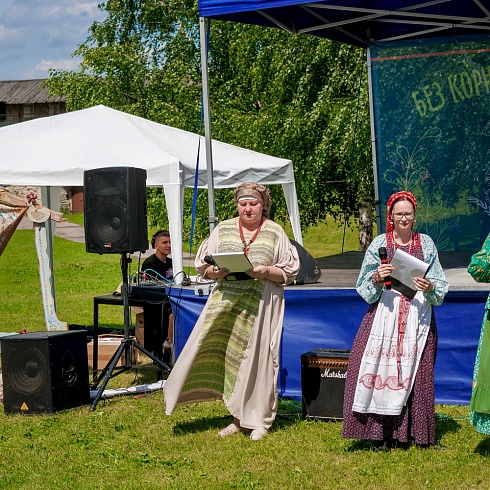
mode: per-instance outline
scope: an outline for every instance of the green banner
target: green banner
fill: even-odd
[[[440,250],[478,250],[490,231],[490,35],[377,44],[370,47],[376,141],[377,174],[382,211],[385,213],[387,199],[395,191],[408,190],[414,193],[418,202],[416,226],[418,230],[431,236]],[[381,217],[383,230],[387,219],[384,213]]]

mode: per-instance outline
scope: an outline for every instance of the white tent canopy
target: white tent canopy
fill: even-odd
[[[24,122],[0,128],[0,185],[29,185],[45,187],[82,186],[84,170],[106,167],[134,167],[147,169],[147,187],[164,187],[172,245],[172,255],[175,274],[183,270],[182,250],[183,196],[183,187],[193,187],[195,171],[199,147],[199,187],[207,188],[206,161],[204,137],[154,122],[100,105],[91,108]],[[233,187],[241,182],[253,181],[265,184],[282,184],[295,239],[302,245],[302,238],[292,162],[212,140],[214,188]]]

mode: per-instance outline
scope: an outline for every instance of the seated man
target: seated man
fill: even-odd
[[[144,307],[145,315],[145,347],[165,363],[169,364],[171,357],[171,350],[173,346],[173,315],[170,302],[166,297],[161,305],[150,304]],[[168,256],[171,252],[170,233],[166,230],[159,230],[153,236],[151,240],[152,248],[156,251],[142,263],[141,272],[145,273],[146,278],[153,278],[163,283],[173,281],[172,261]],[[168,327],[164,325],[168,316]],[[164,329],[163,336],[161,330]]]
[[[151,246],[156,252],[152,255],[144,260],[141,271],[158,280],[165,281],[171,281],[173,278],[172,261],[168,256],[171,252],[170,234],[168,230],[158,230],[153,236],[151,240]]]

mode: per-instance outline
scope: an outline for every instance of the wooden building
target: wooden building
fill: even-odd
[[[0,81],[0,127],[26,121],[32,119],[66,113],[65,97],[61,96],[50,97],[47,90],[44,86],[45,79],[34,79],[32,80]],[[61,189],[61,209],[73,212],[83,212],[83,187],[70,187]],[[2,186],[0,175],[0,186],[4,187],[10,192],[23,198],[28,192],[33,191],[40,197],[39,188],[28,186],[24,187],[16,186]]]
[[[36,118],[50,116],[66,112],[65,102],[65,98],[61,96],[50,97],[47,90],[43,85],[45,81],[44,79],[35,79],[33,80],[7,81],[0,81],[0,126],[12,124],[25,121]]]

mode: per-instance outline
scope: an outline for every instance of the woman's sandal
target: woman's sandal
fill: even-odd
[[[255,429],[251,431],[250,438],[252,440],[257,441],[261,439],[266,435],[267,435],[268,431],[266,428],[258,428],[260,429]]]
[[[242,429],[234,423],[231,423],[231,424],[219,432],[217,436],[222,437],[239,433]]]

